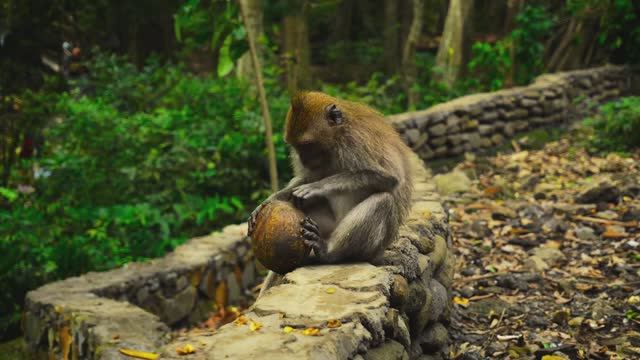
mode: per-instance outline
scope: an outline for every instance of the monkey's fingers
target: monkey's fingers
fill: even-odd
[[[301,226],[302,224],[303,228],[314,233],[319,234],[319,230],[318,226],[315,222],[314,220],[309,217],[306,217],[305,219],[301,221]]]
[[[320,238],[319,234],[308,230],[304,228],[302,230],[301,228],[301,233],[305,242],[310,241],[308,242],[313,242],[317,244],[320,240]]]
[[[307,183],[306,185],[302,185],[297,188],[293,191],[293,196],[297,198],[305,200],[314,197],[319,196],[321,192],[320,189],[310,186]]]

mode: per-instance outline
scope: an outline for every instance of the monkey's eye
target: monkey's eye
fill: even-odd
[[[335,104],[334,104],[327,106],[327,119],[329,123],[329,125],[333,126],[340,125],[342,124],[344,120],[342,112]]]

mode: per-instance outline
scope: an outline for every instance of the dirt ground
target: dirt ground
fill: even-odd
[[[468,156],[451,171],[435,178],[440,190],[447,194],[445,201],[450,216],[458,267],[454,280],[454,309],[452,317],[451,359],[640,359],[640,152],[623,156],[612,154],[597,156],[589,154],[568,137],[548,144],[539,150],[529,150],[514,141],[511,153],[485,157]]]

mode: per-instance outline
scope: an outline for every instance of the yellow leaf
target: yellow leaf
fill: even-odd
[[[454,303],[466,308],[469,304],[469,299],[456,296],[453,299]]]
[[[181,355],[185,355],[192,354],[196,352],[195,348],[191,345],[190,344],[186,344],[182,346],[177,348],[176,349],[177,354]]]
[[[295,329],[290,326],[286,326],[283,328],[283,332],[287,334],[293,332],[294,330]]]
[[[159,358],[159,354],[155,353],[136,350],[130,349],[120,348],[119,352],[124,355],[135,358],[149,360],[155,360]]]
[[[255,331],[259,330],[262,326],[262,324],[254,321],[250,321],[250,322],[249,326],[251,331]]]
[[[566,360],[565,358],[557,355],[544,355],[542,358],[542,360]]]
[[[328,294],[332,294],[335,293],[336,289],[332,287],[330,287],[326,289],[326,293]]]
[[[303,330],[303,335],[310,336],[319,336],[320,334],[320,329],[314,327],[310,327]]]
[[[72,338],[70,332],[70,330],[68,326],[63,326],[59,331],[60,340],[62,351],[62,357],[64,360],[68,360],[71,348]]]
[[[341,326],[342,325],[341,321],[336,319],[332,319],[327,322],[327,327],[330,328],[336,328]]]
[[[248,323],[249,319],[244,315],[241,315],[235,320],[234,321],[235,324],[241,326],[239,325],[244,325]]]

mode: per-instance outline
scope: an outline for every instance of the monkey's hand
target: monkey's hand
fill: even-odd
[[[294,188],[292,194],[294,201],[300,202],[300,203],[315,197],[326,195],[323,187],[318,182],[309,183],[300,185]]]
[[[305,244],[313,249],[316,256],[321,258],[325,256],[327,252],[327,243],[320,236],[319,229],[317,225],[313,219],[307,217],[301,221],[302,228],[301,233]]]
[[[266,200],[253,210],[248,220],[248,233],[246,234],[251,234],[255,228],[256,220],[258,214],[262,208],[266,203]]]

